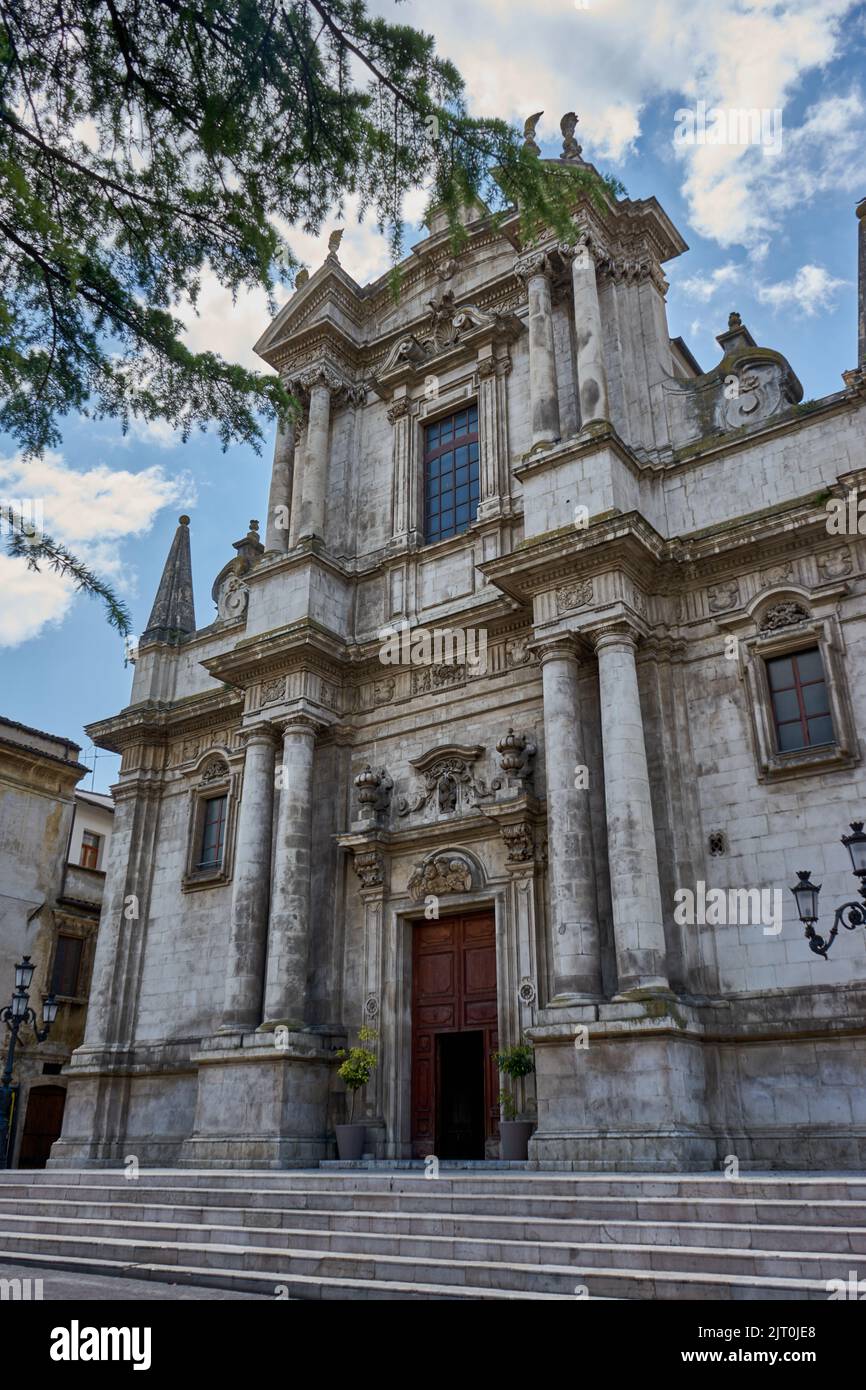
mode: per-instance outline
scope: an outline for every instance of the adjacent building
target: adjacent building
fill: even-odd
[[[26,1025],[19,1035],[13,1080],[16,1085],[9,1166],[43,1167],[60,1132],[67,1084],[62,1070],[83,1037],[88,994],[113,817],[112,797],[76,789],[76,784],[89,771],[78,759],[81,747],[69,740],[0,718],[0,1008],[7,1005],[13,989],[15,964],[28,954],[36,967],[30,991],[31,1005],[41,1021],[42,1001],[52,991],[61,1004],[47,1040],[38,1045]],[[3,1028],[0,1044],[5,1059],[7,1039]]]
[[[361,1101],[371,1155],[494,1158],[498,1152],[497,1049],[529,1037],[537,1061],[517,1100],[536,1125],[529,1158],[543,1165],[660,1171],[717,1167],[862,1168],[866,1159],[866,939],[842,930],[826,959],[809,949],[789,890],[802,869],[822,883],[823,917],[857,890],[840,836],[866,812],[862,738],[866,708],[866,553],[855,510],[866,473],[866,233],[860,205],[860,353],[834,394],[807,402],[794,366],[731,313],[707,370],[667,328],[665,268],[688,247],[655,197],[576,206],[576,241],[521,245],[518,219],[471,211],[459,253],[438,213],[403,265],[398,303],[388,276],[362,287],[343,269],[336,250],[296,291],[256,346],[302,402],[302,414],[278,432],[265,526],[252,522],[212,586],[215,612],[200,626],[193,611],[189,518],[181,517],[136,665],[130,705],[89,729],[94,742],[123,756],[87,1031],[69,1069],[69,1102],[52,1164],[267,1165],[309,1164],[333,1153],[333,1128],[346,1114],[335,1054],[364,1024],[377,1030],[380,1064]],[[562,163],[585,168],[577,142],[566,139]],[[841,530],[831,503],[849,508]]]

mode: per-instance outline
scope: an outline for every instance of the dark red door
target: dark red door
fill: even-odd
[[[498,1075],[493,1058],[498,1043],[497,1026],[495,919],[491,912],[416,923],[413,942],[412,1063],[412,1149],[414,1157],[484,1157],[485,1140],[498,1140]],[[475,1039],[467,1037],[464,1045],[440,1041],[444,1035],[473,1034]],[[475,1085],[474,1070],[477,1066],[482,1072]],[[474,1073],[465,1077],[467,1067]]]
[[[18,1168],[44,1168],[50,1155],[51,1146],[60,1137],[66,1094],[65,1088],[56,1086],[42,1086],[31,1089],[28,1099],[25,1122],[18,1162]]]

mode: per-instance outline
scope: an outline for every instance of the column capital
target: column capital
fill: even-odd
[[[268,721],[260,721],[256,724],[241,728],[238,736],[243,747],[246,748],[253,744],[269,744],[276,749],[279,739],[279,732],[275,725]]]
[[[571,633],[560,633],[556,635],[534,640],[529,643],[529,649],[537,655],[542,665],[547,662],[564,660],[577,664],[578,658],[578,646],[576,636]]]
[[[274,725],[280,732],[284,742],[290,737],[294,738],[307,736],[315,738],[328,727],[326,722],[305,712],[296,712],[273,720]]]
[[[584,630],[585,635],[592,644],[596,652],[612,647],[625,647],[634,650],[643,636],[641,629],[633,622],[625,617]]]
[[[546,250],[529,250],[517,256],[513,264],[513,273],[519,278],[526,281],[538,276],[549,278],[552,274],[552,268],[548,254]]]

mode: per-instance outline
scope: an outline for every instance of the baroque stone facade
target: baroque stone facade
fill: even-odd
[[[374,1022],[381,1062],[362,1099],[370,1153],[396,1159],[437,1146],[417,1129],[418,1087],[445,1085],[421,1050],[437,1031],[471,1030],[472,988],[493,1008],[498,1047],[531,1037],[538,1066],[519,1098],[536,1125],[529,1157],[542,1165],[660,1170],[714,1167],[729,1154],[748,1167],[859,1167],[866,1161],[866,955],[862,938],[844,932],[826,961],[809,951],[788,890],[798,869],[812,868],[828,905],[852,894],[841,834],[866,804],[861,742],[866,664],[866,579],[861,536],[830,533],[825,502],[862,486],[866,472],[866,344],[839,392],[805,407],[793,367],[731,316],[718,365],[705,373],[666,325],[664,265],[687,248],[656,199],[578,206],[576,243],[519,247],[517,217],[495,226],[482,209],[467,216],[467,243],[456,255],[440,214],[407,260],[396,306],[387,279],[359,287],[334,252],[297,290],[256,347],[297,394],[302,409],[278,434],[263,543],[254,523],[214,585],[215,620],[197,628],[192,610],[188,521],[182,520],[137,661],[130,706],[89,730],[96,743],[122,753],[115,828],[86,1037],[72,1064],[64,1133],[51,1162],[270,1165],[311,1163],[333,1152],[333,1126],[345,1117],[334,1051]],[[818,650],[833,732],[797,750],[783,747],[767,673],[774,658]],[[467,525],[429,541],[432,442],[462,413],[477,427],[477,480]],[[785,920],[679,920],[678,894],[777,889]],[[382,664],[383,635],[422,629],[484,635],[483,660],[462,651]],[[495,919],[494,962],[485,986],[472,985],[486,946],[473,947],[473,914]],[[497,1154],[496,1118],[487,1091],[484,1154]],[[220,858],[203,853],[215,824]]]

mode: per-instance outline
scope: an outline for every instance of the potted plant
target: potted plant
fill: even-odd
[[[353,1123],[356,1093],[368,1083],[377,1062],[376,1054],[364,1044],[377,1040],[377,1031],[362,1026],[358,1034],[360,1045],[347,1050],[339,1049],[337,1056],[343,1059],[337,1073],[343,1081],[350,1096],[349,1123],[335,1125],[338,1155],[341,1160],[359,1160],[363,1155],[366,1125]]]
[[[500,1157],[507,1161],[525,1161],[528,1157],[528,1142],[534,1128],[534,1122],[519,1119],[517,1106],[510,1090],[502,1089],[499,1098],[501,1110],[500,1131]],[[533,1046],[526,1042],[521,1042],[495,1054],[495,1061],[499,1071],[514,1084],[535,1071]]]

